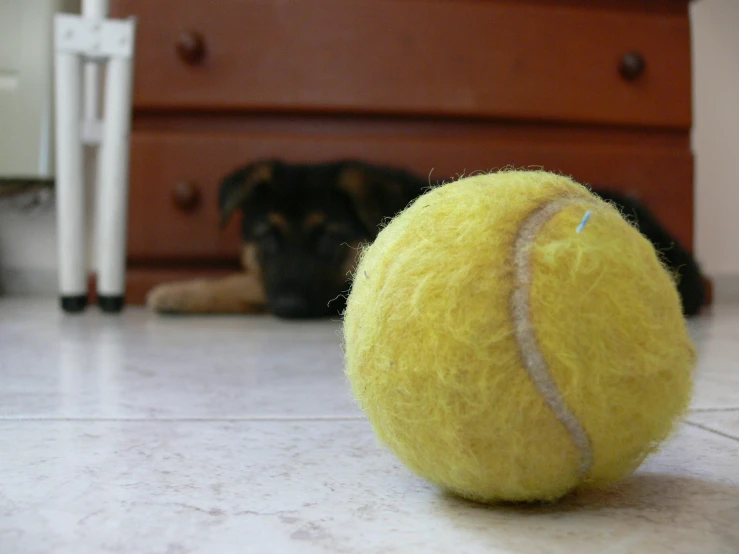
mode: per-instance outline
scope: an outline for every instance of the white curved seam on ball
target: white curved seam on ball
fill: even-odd
[[[572,199],[552,201],[533,212],[520,227],[514,245],[514,258],[515,276],[511,305],[515,336],[525,369],[539,392],[556,417],[567,430],[580,453],[579,478],[584,478],[589,472],[593,462],[593,455],[591,442],[587,432],[567,405],[551,375],[545,359],[539,347],[530,313],[530,294],[532,273],[531,266],[531,248],[539,231],[547,222],[564,208],[579,204],[594,204],[594,202],[583,198],[570,198]]]

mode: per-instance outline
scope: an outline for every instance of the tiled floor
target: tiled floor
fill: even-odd
[[[350,397],[343,378],[338,323],[289,324],[266,318],[160,318],[132,309],[122,317],[104,317],[92,311],[80,317],[63,317],[49,301],[0,301],[0,554],[60,553],[366,553],[636,553],[739,553],[739,307],[721,307],[692,326],[701,355],[693,410],[677,436],[631,479],[615,490],[576,495],[551,508],[483,507],[445,496],[404,469],[393,456],[380,448]]]

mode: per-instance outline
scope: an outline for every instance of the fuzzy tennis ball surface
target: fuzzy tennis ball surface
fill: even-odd
[[[669,434],[690,400],[695,352],[687,331],[676,286],[650,243],[612,207],[569,178],[541,171],[505,171],[462,179],[428,191],[388,224],[362,256],[355,273],[344,320],[346,372],[355,395],[379,437],[411,470],[450,492],[483,502],[554,500],[579,487],[599,486],[627,477]]]

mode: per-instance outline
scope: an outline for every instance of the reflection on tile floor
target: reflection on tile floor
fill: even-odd
[[[388,553],[739,553],[739,339],[739,307],[721,307],[691,326],[701,354],[694,407],[679,433],[632,478],[615,489],[579,494],[546,508],[483,507],[447,497],[406,470],[376,443],[370,428],[352,402],[342,372],[337,323],[288,324],[269,318],[161,318],[133,309],[120,318],[90,314],[67,319],[46,301],[0,301],[0,550],[1,554],[52,553]]]

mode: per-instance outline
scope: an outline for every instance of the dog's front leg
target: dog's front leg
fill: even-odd
[[[152,289],[147,297],[147,306],[158,313],[203,314],[254,314],[266,312],[266,297],[260,278],[254,273],[241,273],[223,278],[213,279],[202,279],[161,284]]]

